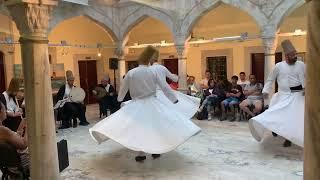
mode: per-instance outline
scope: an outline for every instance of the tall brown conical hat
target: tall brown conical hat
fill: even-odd
[[[152,57],[158,50],[151,46],[147,46],[144,50],[139,57],[138,62],[139,60],[139,64],[148,64],[150,59],[152,58]]]
[[[69,80],[74,80],[74,78],[73,74],[71,70],[67,70],[66,73],[66,79]]]
[[[290,40],[285,40],[283,41],[282,41],[281,45],[285,54],[291,53],[292,52],[296,52],[296,50]]]
[[[159,57],[159,51],[157,50],[153,55],[151,59],[150,57],[150,61],[157,62]]]

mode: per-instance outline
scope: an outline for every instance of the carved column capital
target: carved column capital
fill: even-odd
[[[278,38],[278,31],[275,25],[273,24],[268,24],[263,27],[261,31],[261,37],[263,41],[264,48],[264,52],[266,56],[273,55],[274,55],[276,50]]]
[[[18,3],[7,3],[7,7],[20,32],[22,38],[25,39],[47,39],[47,35],[49,23],[53,9],[55,4],[52,3],[46,4],[23,2],[25,1]]]
[[[116,47],[114,51],[114,53],[117,57],[121,59],[123,57],[128,54],[129,50],[129,48],[125,46],[127,42],[127,40],[122,40],[124,41],[117,41],[116,43]]]
[[[275,36],[277,35],[278,31],[277,27],[273,24],[268,24],[264,26],[263,26],[261,30],[261,34],[262,38],[276,37]]]
[[[124,56],[128,54],[128,48],[126,47],[116,47],[114,51],[114,54],[121,60],[122,60]]]
[[[184,57],[185,51],[185,46],[183,45],[175,45],[178,57]]]
[[[176,44],[175,46],[179,60],[183,59],[187,59],[186,58],[188,47],[188,45],[186,44],[181,44],[183,45]]]
[[[276,51],[278,40],[277,36],[273,37],[266,38],[262,38],[263,42],[265,56],[274,56]]]

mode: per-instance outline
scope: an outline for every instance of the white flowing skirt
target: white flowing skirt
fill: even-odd
[[[116,112],[98,123],[89,130],[93,139],[99,143],[103,142],[109,139],[109,138],[134,151],[141,151],[154,154],[162,154],[173,150],[191,137],[198,133],[201,129],[192,122],[189,118],[173,108],[173,104],[169,106],[154,96],[141,99],[133,100]]]
[[[178,91],[174,91],[174,92],[176,96],[179,101],[178,103],[174,104],[174,108],[189,118],[191,118],[194,116],[198,109],[200,105],[200,98],[198,98],[184,94]],[[162,90],[157,90],[156,97],[165,104],[169,106],[172,106],[173,103],[165,96]],[[122,107],[123,106],[128,104],[132,101],[127,101],[122,103]]]
[[[250,130],[253,136],[257,141],[261,141],[267,129],[276,133],[281,136],[289,140],[295,144],[303,147],[304,133],[304,106],[305,98],[302,93],[303,92],[287,93],[280,92],[273,95],[271,100],[269,108],[263,113],[249,120],[249,124]]]

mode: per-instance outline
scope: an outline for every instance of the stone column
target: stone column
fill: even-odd
[[[48,39],[47,30],[49,21],[53,8],[57,3],[59,1],[53,0],[31,0],[17,1],[14,0],[5,2],[13,19],[17,25],[21,35],[20,39],[22,55],[22,61],[24,72],[25,95],[26,105],[26,113],[28,129],[28,145],[31,158],[31,179],[36,180],[44,180],[46,179],[55,180],[59,179],[57,149],[57,145],[53,112],[51,81],[49,73],[50,70],[48,56]]]
[[[179,90],[185,92],[187,91],[187,56],[186,58],[187,50],[187,46],[184,44],[181,45],[177,44],[175,46],[177,51],[178,59],[178,67],[179,85]]]
[[[320,83],[320,65],[319,61],[320,53],[320,33],[319,35],[320,27],[320,0],[311,0],[308,5],[308,21],[307,54],[306,65],[307,69],[306,76],[306,91],[305,114],[305,125],[304,129],[305,134],[304,139],[304,180],[318,180],[320,176],[320,113]]]
[[[117,48],[115,50],[115,55],[119,60],[118,68],[117,79],[118,77],[117,84],[118,90],[120,86],[120,84],[121,80],[122,82],[123,77],[126,73],[126,64],[125,57],[128,53],[128,48],[125,47],[126,42],[121,41],[117,43]]]
[[[277,34],[273,27],[274,26],[267,26],[262,32],[262,37],[264,49],[265,58],[264,67],[264,81],[265,83],[267,79],[270,73],[271,73],[275,66],[275,53],[278,41],[277,36]],[[276,85],[273,85],[273,89],[271,93],[269,94],[269,98],[265,100],[265,105],[269,104],[271,98],[274,92],[275,86]]]
[[[264,69],[264,81],[266,82],[267,79],[269,75],[272,71],[275,66],[275,54],[277,46],[277,37],[275,36],[273,37],[262,37],[264,49],[265,58]]]

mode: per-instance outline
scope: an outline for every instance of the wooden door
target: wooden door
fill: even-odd
[[[164,59],[163,61],[163,65],[172,73],[178,75],[178,59]],[[168,83],[171,82],[168,78],[167,81]]]
[[[171,73],[179,75],[178,74],[178,59],[164,59],[163,62],[163,64]]]
[[[257,81],[261,83],[264,83],[264,60],[265,58],[264,53],[253,53],[255,54],[251,54],[251,58],[252,64],[251,70],[252,74],[256,75]],[[283,53],[279,52],[275,54],[275,63],[281,62],[282,60],[282,54]],[[277,88],[277,83],[276,85],[276,90]]]
[[[264,63],[265,57],[264,53],[254,53],[252,54],[251,55],[251,72],[254,76],[255,75],[257,82],[262,83],[264,83]]]
[[[82,87],[86,93],[85,103],[87,104],[91,104],[96,103],[96,100],[91,92],[92,89],[97,86],[97,71],[96,60],[92,60],[88,61],[80,61],[78,62],[79,66],[80,82],[81,89]]]
[[[4,55],[0,50],[0,93],[1,93],[6,90],[5,81],[5,72],[4,65],[5,67],[4,62]]]

